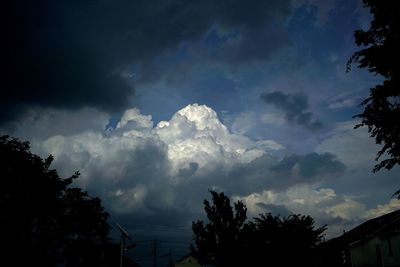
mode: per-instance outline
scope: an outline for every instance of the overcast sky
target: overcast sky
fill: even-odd
[[[313,216],[318,225],[328,224],[328,237],[335,236],[365,220],[399,208],[400,202],[390,198],[399,186],[400,169],[396,167],[389,171],[371,172],[378,147],[364,129],[352,129],[357,121],[351,118],[361,110],[356,106],[369,94],[369,88],[382,80],[354,67],[346,74],[346,62],[356,48],[353,37],[354,30],[368,28],[371,17],[358,0],[205,0],[201,1],[159,0],[141,0],[30,1],[10,1],[3,11],[1,22],[7,36],[0,46],[8,66],[2,70],[0,108],[0,131],[31,142],[33,152],[42,156],[55,155],[54,166],[65,178],[79,169],[81,175],[76,184],[100,198],[113,218],[137,236],[169,235],[190,238],[191,221],[203,218],[202,200],[209,197],[208,189],[223,191],[234,200],[243,200],[247,206],[249,218],[265,212],[284,215],[299,213]]]

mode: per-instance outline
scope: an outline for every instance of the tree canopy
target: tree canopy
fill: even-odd
[[[204,200],[205,210],[209,223],[205,225],[202,221],[194,222],[192,226],[193,236],[196,246],[191,247],[193,253],[200,263],[205,264],[209,263],[214,264],[217,266],[233,266],[240,260],[236,257],[240,255],[242,243],[241,236],[246,218],[246,208],[243,203],[239,201],[234,204],[235,212],[233,212],[233,208],[231,207],[229,198],[222,193],[218,193],[214,191],[210,191],[213,203],[211,204],[206,200]]]
[[[261,214],[248,224],[250,230],[248,236],[249,251],[248,256],[251,262],[250,266],[260,266],[260,262],[264,265],[281,266],[311,266],[316,256],[314,250],[316,246],[321,240],[326,229],[326,226],[315,228],[313,218],[309,216],[294,214],[285,217],[275,216],[270,213],[265,214]]]
[[[204,204],[208,220],[207,224],[200,220],[192,223],[194,245],[190,246],[192,253],[201,264],[211,264],[218,267],[233,266],[261,266],[265,265],[280,266],[310,266],[313,262],[314,247],[321,241],[326,227],[315,228],[314,221],[310,216],[293,214],[286,217],[274,216],[270,213],[262,214],[250,221],[246,221],[246,207],[241,201],[234,202],[234,209],[230,204],[229,198],[222,193],[210,191],[213,201],[212,205],[205,199]]]
[[[1,173],[0,200],[0,221],[2,253],[4,253],[0,259],[0,263],[12,263],[12,266],[55,266],[58,262],[68,266],[99,266],[105,246],[108,241],[109,226],[107,220],[109,216],[102,206],[100,199],[91,197],[85,192],[78,188],[71,188],[70,186],[73,180],[79,176],[78,172],[68,178],[64,179],[59,176],[56,170],[50,168],[53,159],[52,155],[44,159],[30,152],[29,142],[24,142],[4,136],[0,136],[0,167]]]
[[[356,45],[364,47],[353,54],[348,63],[348,71],[353,63],[357,64],[359,68],[366,69],[373,74],[382,76],[384,79],[383,83],[371,88],[369,97],[364,100],[360,105],[364,108],[363,112],[355,116],[362,121],[355,127],[367,126],[371,137],[375,138],[377,144],[382,144],[381,150],[377,152],[376,160],[379,161],[383,155],[383,160],[376,164],[373,170],[375,172],[383,168],[390,169],[396,165],[400,164],[400,102],[399,102],[400,90],[400,7],[396,1],[363,0],[364,6],[369,8],[373,16],[373,19],[368,30],[358,30],[354,33]]]

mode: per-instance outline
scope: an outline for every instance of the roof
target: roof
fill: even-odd
[[[330,243],[350,244],[363,239],[388,233],[396,231],[400,231],[400,210],[395,211],[376,218],[367,221],[354,228],[341,236],[330,240]]]
[[[183,262],[188,259],[191,258],[195,260],[197,263],[197,259],[193,256],[191,252],[190,252],[186,254],[177,260],[175,261],[178,262]]]

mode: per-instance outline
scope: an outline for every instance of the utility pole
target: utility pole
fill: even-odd
[[[169,249],[169,267],[172,267],[172,256],[171,249]]]
[[[153,267],[156,267],[156,254],[157,244],[157,240],[154,240],[153,255]]]
[[[125,251],[125,240],[127,239],[131,240],[131,238],[125,229],[123,229],[117,222],[116,224],[121,233],[120,250],[120,267],[123,267],[123,263]]]
[[[120,244],[120,267],[123,267],[123,263],[125,250],[125,238],[123,234],[121,235]]]

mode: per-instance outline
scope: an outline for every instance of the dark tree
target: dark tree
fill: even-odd
[[[194,222],[192,226],[195,245],[191,245],[192,254],[198,259],[201,264],[211,264],[218,267],[235,266],[312,266],[315,258],[315,248],[322,238],[326,227],[315,228],[314,221],[310,216],[296,215],[291,215],[287,217],[273,216],[269,214],[263,214],[246,223],[246,208],[243,203],[239,201],[235,203],[235,214],[228,198],[222,193],[211,192],[213,199],[212,206],[206,199],[204,202],[207,215],[209,221],[206,225],[201,221]]]
[[[274,216],[269,213],[267,214],[262,214],[258,217],[254,218],[254,221],[249,223],[249,226],[252,231],[249,242],[249,252],[251,256],[248,258],[255,264],[265,262],[267,257],[268,264],[274,266],[311,266],[315,257],[315,248],[320,242],[327,227],[315,228],[313,218],[309,216],[299,215],[294,214],[287,217]]]
[[[385,157],[376,165],[373,170],[375,172],[383,168],[390,169],[396,165],[400,164],[400,84],[400,5],[395,1],[367,0],[363,0],[364,6],[369,8],[373,16],[373,19],[368,30],[358,30],[354,33],[356,45],[365,47],[353,54],[348,63],[348,71],[353,63],[357,64],[359,68],[363,68],[376,75],[381,75],[384,79],[383,83],[370,89],[370,95],[360,105],[365,108],[362,113],[354,116],[361,119],[361,123],[355,127],[367,126],[371,137],[375,138],[377,144],[381,144],[382,148],[377,154],[376,158],[377,162],[383,156]]]
[[[192,254],[198,259],[201,264],[213,264],[219,267],[232,266],[237,266],[238,260],[240,260],[242,251],[241,244],[241,234],[246,217],[246,208],[243,203],[239,201],[234,204],[235,213],[230,203],[229,198],[222,193],[218,193],[214,191],[210,191],[213,203],[211,204],[206,200],[204,200],[205,210],[209,221],[206,225],[201,221],[193,222],[192,227],[195,246],[191,246]]]
[[[1,249],[0,266],[53,266],[58,263],[63,263],[69,266],[99,266],[98,262],[101,258],[101,248],[108,241],[107,237],[109,228],[107,221],[108,215],[104,210],[99,199],[90,197],[84,192],[77,188],[69,188],[70,183],[79,175],[78,173],[67,179],[60,178],[56,170],[50,168],[53,156],[43,159],[30,152],[29,143],[10,138],[6,136],[0,136],[0,165],[1,175],[0,198],[0,209]]]
[[[67,266],[101,266],[105,243],[108,241],[107,236],[108,236],[109,226],[107,222],[108,215],[102,206],[99,198],[90,198],[87,193],[78,188],[66,188],[63,198],[64,212],[61,217],[64,233],[64,256]]]

